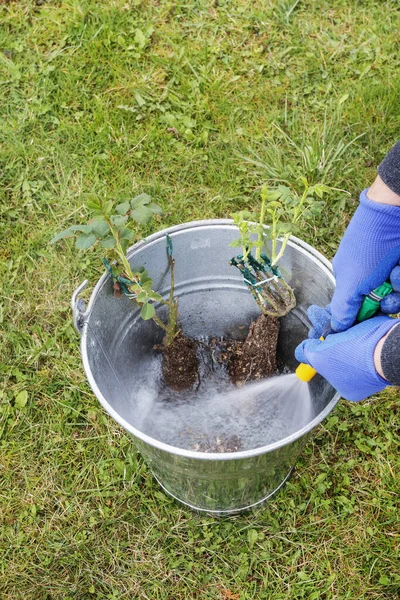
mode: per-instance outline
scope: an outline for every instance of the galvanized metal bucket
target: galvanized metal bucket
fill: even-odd
[[[312,410],[308,422],[283,439],[256,449],[227,453],[207,453],[171,446],[142,432],[133,418],[132,402],[136,402],[130,393],[154,351],[153,346],[161,340],[161,335],[152,322],[141,320],[137,309],[127,297],[115,300],[109,275],[104,274],[95,287],[87,308],[79,295],[87,283],[83,283],[73,295],[72,304],[75,325],[81,336],[81,349],[84,368],[91,387],[104,408],[132,437],[162,488],[177,500],[194,509],[219,514],[238,512],[261,503],[274,494],[288,478],[299,454],[313,429],[332,411],[339,398],[334,389],[319,375],[310,383]],[[180,320],[184,333],[195,338],[210,336],[243,337],[244,328],[260,313],[241,276],[228,262],[234,253],[229,244],[239,233],[230,220],[208,220],[182,224],[154,234],[131,248],[127,255],[132,265],[144,265],[152,276],[155,287],[165,298],[169,291],[169,276],[165,240],[165,232],[172,237],[176,267],[176,293],[179,298]],[[294,237],[290,241],[281,263],[286,278],[295,291],[298,306],[282,320],[278,353],[287,366],[295,367],[294,348],[306,336],[308,324],[306,310],[312,302],[322,306],[330,301],[334,287],[334,280],[329,262],[309,245]]]

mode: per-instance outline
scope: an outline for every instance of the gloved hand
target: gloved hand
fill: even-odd
[[[352,327],[345,332],[329,334],[323,342],[318,339],[309,339],[302,342],[295,350],[296,360],[310,365],[319,373],[328,380],[331,384],[346,400],[359,401],[380,391],[390,384],[377,373],[374,364],[374,354],[375,348],[380,339],[394,326],[398,323],[400,319],[394,319],[384,316],[380,316],[367,320]],[[324,334],[324,329],[329,325],[331,317],[329,311],[320,307],[311,306],[308,311],[308,315],[314,327],[310,330],[311,334],[319,337]]]
[[[343,237],[333,261],[333,267],[336,280],[336,287],[331,304],[332,317],[331,322],[332,328],[336,331],[346,331],[355,321],[364,296],[387,280],[392,272],[391,281],[395,291],[400,293],[400,266],[396,267],[400,259],[400,207],[378,203],[367,198],[367,189],[360,194],[360,203]],[[400,311],[400,295],[390,295],[386,301],[382,301],[381,309],[386,312],[392,313]]]
[[[383,299],[380,304],[380,308],[383,313],[388,314],[396,314],[400,312],[400,266],[396,265],[392,270],[389,278],[394,291]]]

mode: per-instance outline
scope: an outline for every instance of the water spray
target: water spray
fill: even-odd
[[[234,403],[236,411],[246,407],[257,406],[258,410],[268,415],[271,422],[270,441],[276,436],[283,434],[282,421],[286,422],[285,433],[287,435],[296,430],[312,419],[313,411],[313,402],[308,384],[318,372],[308,364],[300,363],[294,373],[267,378],[258,382],[251,383],[241,388],[222,395],[222,401],[225,406]],[[381,300],[393,291],[391,284],[386,282],[368,294],[364,299],[357,315],[357,321],[361,322],[373,317],[379,309]],[[332,330],[326,332],[325,336],[329,335]],[[322,342],[325,337],[321,337]]]

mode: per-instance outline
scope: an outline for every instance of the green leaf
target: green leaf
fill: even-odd
[[[78,236],[75,243],[75,247],[82,250],[87,249],[91,247],[96,243],[97,239],[96,235],[92,234],[88,235],[84,234]]]
[[[268,202],[272,202],[278,200],[281,196],[281,192],[279,189],[277,190],[268,189],[267,192],[267,200]]]
[[[117,215],[113,215],[111,218],[111,221],[114,226],[118,229],[122,229],[127,222],[128,220],[128,216]]]
[[[71,227],[67,229],[60,232],[50,240],[50,244],[53,244],[57,242],[62,239],[64,239],[70,237],[74,237],[74,232]]]
[[[259,232],[260,230],[260,225],[258,224],[249,224],[248,231],[249,229],[249,233],[254,234]],[[262,229],[261,230],[262,232]]]
[[[229,245],[229,246],[234,248],[238,248],[242,247],[242,240],[240,239],[234,239]]]
[[[279,185],[278,188],[281,194],[281,200],[285,202],[292,195],[291,191],[289,187],[283,185]]]
[[[146,281],[143,283],[142,281],[141,283],[143,290],[148,291],[146,292],[151,292],[152,290],[152,280],[150,279]]]
[[[158,204],[154,203],[151,203],[148,205],[149,211],[150,209],[153,214],[163,215],[163,210]]]
[[[117,205],[115,209],[118,214],[122,215],[126,215],[128,212],[130,208],[130,204],[129,201],[127,201]]]
[[[127,228],[124,228],[119,231],[120,237],[121,242],[123,240],[128,241],[128,242],[133,240],[134,236],[134,232],[131,230]]]
[[[144,269],[144,270],[140,272],[140,279],[141,283],[151,282],[152,281],[149,275],[148,270]]]
[[[281,234],[291,233],[293,231],[294,227],[292,223],[287,223],[279,222],[277,227],[278,231],[278,236]]]
[[[268,208],[276,209],[280,209],[282,206],[283,205],[275,200],[273,200],[268,203]]]
[[[100,244],[103,248],[108,249],[114,248],[116,244],[116,240],[111,236],[108,237],[100,240]]]
[[[142,49],[146,46],[147,41],[146,38],[144,34],[140,29],[136,29],[134,39],[135,42],[141,50]]]
[[[114,465],[117,471],[120,475],[124,475],[124,474],[126,470],[126,466],[124,462],[117,458],[115,458],[114,461]]]
[[[138,295],[136,299],[136,302],[141,303],[147,302],[149,297],[146,291],[141,291]]]
[[[249,530],[248,531],[247,536],[249,544],[250,549],[251,549],[255,546],[254,545],[258,538],[258,533],[255,529],[251,529]]]
[[[141,193],[133,198],[130,203],[132,208],[136,208],[149,204],[151,201],[151,196],[145,193]]]
[[[134,94],[136,101],[140,107],[144,106],[146,103],[144,99],[142,97],[138,92],[135,92]]]
[[[90,224],[86,225],[75,225],[71,226],[71,228],[72,230],[82,232],[88,234],[92,232],[92,225]]]
[[[100,201],[96,195],[94,194],[88,194],[87,198],[86,199],[86,205],[90,210],[94,210],[97,211],[101,210],[101,205]]]
[[[103,238],[109,234],[110,230],[109,225],[104,221],[103,221],[96,220],[91,223],[91,229],[93,233],[97,235],[97,237]]]
[[[152,300],[156,302],[160,302],[163,299],[161,295],[156,292],[152,291],[151,291],[149,295]]]
[[[53,244],[62,239],[69,237],[74,237],[75,233],[78,231],[88,234],[92,232],[92,226],[88,225],[74,225],[59,233],[51,240],[50,239],[50,244]]]
[[[102,210],[104,214],[110,214],[113,208],[113,203],[110,199],[109,201],[104,201],[102,206]]]
[[[149,223],[152,219],[152,212],[146,207],[144,206],[139,209],[135,209],[131,211],[130,215],[132,219],[140,224],[145,224]]]
[[[27,403],[28,397],[28,393],[26,390],[22,390],[16,395],[15,400],[15,405],[17,408],[22,409]]]
[[[149,303],[145,303],[147,304],[144,304],[141,310],[141,316],[143,320],[147,320],[152,319],[155,314],[155,309],[153,305]]]

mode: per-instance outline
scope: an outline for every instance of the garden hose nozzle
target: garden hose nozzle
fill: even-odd
[[[303,382],[309,382],[317,373],[317,371],[310,365],[304,363],[300,363],[296,369],[295,373],[296,373],[297,377]]]
[[[307,383],[308,382],[317,374],[317,372],[311,365],[304,363],[300,363],[296,369],[295,373],[300,380]],[[322,341],[324,341],[324,337],[322,337],[318,338]]]
[[[373,290],[366,296],[365,296],[357,316],[357,322],[362,322],[374,316],[379,309],[381,300],[393,291],[393,289],[390,283],[386,281],[381,285]],[[304,382],[308,382],[316,375],[317,371],[310,365],[304,363],[300,363],[295,371],[298,378]],[[324,341],[323,336],[319,340]]]
[[[357,321],[360,322],[364,321],[374,316],[380,307],[380,303],[382,299],[393,291],[392,285],[387,281],[369,293],[364,299],[357,315]]]

